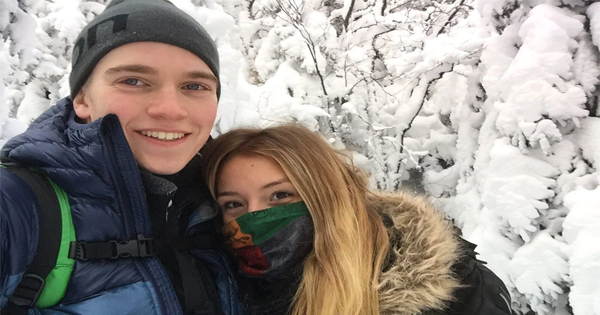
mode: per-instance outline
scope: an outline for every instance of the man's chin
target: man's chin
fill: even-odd
[[[138,166],[142,169],[150,172],[157,175],[165,175],[163,176],[173,175],[181,171],[185,166],[185,164],[180,165],[176,165],[172,163],[142,163],[138,162]]]

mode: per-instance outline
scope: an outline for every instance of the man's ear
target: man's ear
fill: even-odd
[[[85,87],[80,89],[80,90],[73,100],[73,106],[77,117],[81,120],[87,123],[91,122],[91,107],[86,97],[85,91]]]

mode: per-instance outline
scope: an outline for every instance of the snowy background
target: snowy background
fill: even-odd
[[[600,2],[579,0],[176,0],[172,1],[199,20],[219,44],[223,90],[214,136],[241,125],[266,126],[294,120],[322,133],[335,148],[353,151],[355,162],[370,173],[372,188],[391,190],[406,187],[432,195],[436,203],[462,231],[465,238],[478,244],[481,257],[505,281],[513,297],[513,309],[520,314],[555,314],[600,315],[600,111],[598,107],[600,92]],[[70,52],[79,30],[105,7],[106,1],[66,0],[0,0],[0,79],[0,144],[23,130],[30,121],[69,92]]]

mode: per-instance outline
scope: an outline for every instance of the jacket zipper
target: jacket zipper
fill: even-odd
[[[111,166],[116,166],[116,171],[112,172],[113,178],[119,190],[118,195],[118,199],[122,208],[121,214],[124,222],[126,234],[131,237],[139,231],[145,235],[149,235],[150,230],[147,207],[142,206],[146,203],[138,201],[144,196],[141,183],[137,183],[137,185],[131,185],[132,199],[138,199],[136,207],[131,207],[130,200],[123,195],[127,191],[124,184],[125,180],[123,177],[120,166],[125,163],[129,164],[134,163],[134,158],[130,151],[125,150],[125,156],[121,156],[121,160],[117,158],[116,143],[123,143],[127,144],[116,116],[111,115],[104,118],[103,124],[107,129],[106,145]],[[162,314],[183,314],[174,291],[171,286],[170,281],[163,281],[168,278],[166,272],[156,257],[142,259],[136,259],[136,265],[142,274],[145,274],[149,279],[156,292],[160,310]],[[130,169],[137,169],[137,165],[125,165]],[[136,211],[141,220],[135,220],[134,216]],[[145,209],[147,213],[139,213],[141,208]],[[130,226],[134,226],[135,233],[132,233]],[[130,150],[128,144],[126,149]]]

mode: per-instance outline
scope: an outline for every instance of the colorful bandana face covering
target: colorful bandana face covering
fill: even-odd
[[[230,222],[223,227],[223,233],[236,254],[240,269],[246,276],[271,280],[276,279],[280,276],[289,273],[304,261],[313,248],[314,230],[312,219],[304,202],[287,204],[263,210],[247,213]]]

